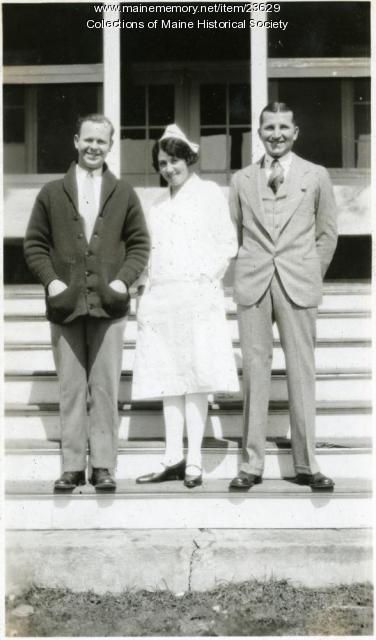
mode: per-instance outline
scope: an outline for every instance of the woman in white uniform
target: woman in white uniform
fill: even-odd
[[[168,183],[168,190],[153,204],[147,217],[152,246],[150,260],[144,288],[138,307],[138,326],[132,396],[133,400],[162,398],[166,438],[165,454],[161,468],[137,479],[137,483],[158,482],[184,478],[184,483],[189,489],[202,483],[201,448],[208,408],[208,394],[215,391],[234,392],[239,388],[232,346],[225,315],[224,296],[221,281],[231,258],[237,251],[236,233],[231,221],[227,203],[219,187],[214,182],[202,181],[191,169],[198,157],[198,145],[191,143],[176,125],[169,125],[153,149],[153,166]],[[188,450],[186,461],[183,452],[183,438],[184,424],[187,430]]]

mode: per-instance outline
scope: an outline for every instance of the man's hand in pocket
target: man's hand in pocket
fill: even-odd
[[[50,297],[55,296],[61,293],[66,289],[67,289],[67,285],[63,282],[57,279],[55,279],[48,284],[48,294]]]
[[[122,281],[118,279],[109,283],[109,286],[118,293],[122,294],[126,294],[127,292],[127,288],[126,284]]]

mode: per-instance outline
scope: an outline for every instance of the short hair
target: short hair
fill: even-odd
[[[292,120],[295,125],[295,118],[293,109],[289,107],[286,103],[282,102],[278,102],[274,101],[276,102],[271,102],[266,105],[262,110],[260,114],[259,123],[261,127],[262,124],[264,112],[271,113],[292,113]]]
[[[166,138],[162,140],[157,140],[154,144],[152,150],[152,164],[154,169],[159,173],[158,153],[161,150],[171,156],[185,160],[188,166],[189,166],[197,162],[198,158],[198,153],[194,152],[184,141],[174,138]]]
[[[112,140],[114,133],[114,127],[112,123],[109,118],[102,114],[98,113],[92,113],[78,118],[76,124],[76,134],[80,136],[81,128],[83,123],[88,121],[96,123],[105,124],[109,126],[110,130],[110,136]]]

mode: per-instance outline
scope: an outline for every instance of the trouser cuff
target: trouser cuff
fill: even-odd
[[[296,474],[308,474],[312,475],[319,472],[320,470],[318,466],[319,465],[313,465],[312,467],[304,466],[296,466],[295,469]]]

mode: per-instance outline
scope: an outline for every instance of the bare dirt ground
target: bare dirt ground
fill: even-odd
[[[210,592],[198,593],[173,594],[167,591],[128,591],[118,595],[107,594],[100,596],[90,593],[75,593],[64,590],[34,588],[21,596],[7,598],[7,637],[32,637],[163,636],[221,636],[344,635],[373,635],[373,593],[370,583],[321,589],[295,588],[285,581],[254,581],[237,585],[231,584],[223,585]],[[27,617],[18,617],[21,611],[28,613]]]

